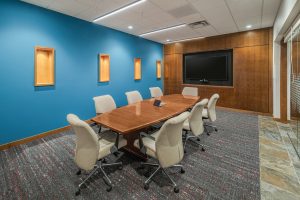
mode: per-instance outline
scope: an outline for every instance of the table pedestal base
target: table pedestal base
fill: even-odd
[[[125,150],[139,158],[143,160],[144,161],[148,160],[147,159],[147,155],[143,154],[140,150],[140,149],[135,147],[134,145],[134,141],[137,139],[139,139],[139,133],[137,133],[133,134],[123,135],[123,136],[127,141],[127,146],[124,147]]]

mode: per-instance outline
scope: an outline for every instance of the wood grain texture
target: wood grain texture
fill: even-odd
[[[258,30],[237,33],[213,37],[200,39],[179,43],[169,44],[164,46],[164,94],[179,94],[185,86],[197,87],[202,98],[208,98],[215,93],[219,93],[220,97],[218,104],[220,106],[266,113],[272,112],[272,65],[269,60],[272,60],[272,47],[268,43],[272,43],[271,34],[271,29],[262,29]],[[182,72],[183,60],[183,54],[188,53],[210,51],[223,50],[226,49],[233,49],[233,87],[223,86],[210,86],[187,84],[183,84],[183,76]]]
[[[99,65],[99,82],[108,82],[110,79],[110,56],[106,54],[100,54],[99,57],[100,62]]]
[[[134,146],[134,141],[139,138],[139,132],[146,130],[150,126],[166,120],[181,113],[185,111],[191,107],[199,101],[199,97],[189,96],[185,96],[177,94],[168,95],[157,98],[166,104],[161,107],[157,107],[153,105],[154,99],[145,100],[140,102],[119,108],[116,109],[110,112],[99,115],[92,119],[92,121],[102,126],[107,127],[114,131],[122,134],[127,141],[126,150],[138,157],[142,159],[146,159],[148,157],[141,153],[139,149]]]
[[[281,40],[281,44],[280,67],[280,121],[284,123],[287,123],[287,44],[282,41]]]
[[[137,103],[125,106],[103,114],[99,115],[91,120],[96,123],[109,128],[117,132],[125,135],[134,133],[157,123],[168,119],[185,111],[199,101],[199,97],[187,96],[177,94],[172,95],[168,95],[157,98],[166,103],[164,106],[160,107],[153,106],[154,99],[145,100]]]
[[[273,82],[273,30],[271,27],[269,30],[269,62],[269,78],[268,76],[269,82],[269,113],[271,113],[273,114]]]
[[[53,48],[41,47],[35,47],[35,64],[34,85],[37,86],[45,86],[54,85],[55,80],[54,73],[54,50]]]

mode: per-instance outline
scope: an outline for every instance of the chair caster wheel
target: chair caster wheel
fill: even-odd
[[[147,190],[149,189],[149,184],[144,184],[144,189]]]
[[[175,187],[174,190],[175,193],[179,193],[179,188],[177,187]]]
[[[208,131],[207,133],[208,137],[210,134]]]
[[[203,148],[200,150],[205,151],[205,148],[201,147]]]
[[[197,138],[197,141],[200,141],[200,138]]]
[[[107,163],[107,161],[108,160],[104,159],[103,158],[102,163]]]
[[[108,192],[110,192],[112,190],[112,186],[110,186],[105,190]]]
[[[117,168],[120,170],[124,169],[123,168],[123,166],[121,165]]]
[[[185,173],[185,170],[182,168],[181,167],[180,173],[183,174]]]
[[[80,175],[81,174],[81,170],[78,170],[76,173],[76,175]]]
[[[184,149],[184,153],[187,153],[186,149],[185,151]]]
[[[75,194],[76,196],[80,195],[80,189],[76,191]]]
[[[218,132],[218,130],[219,129],[215,128],[215,131]]]

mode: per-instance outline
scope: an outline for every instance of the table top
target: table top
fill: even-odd
[[[158,99],[165,103],[165,105],[158,107],[153,105],[154,98],[146,100],[130,105],[118,108],[110,112],[104,113],[93,118],[92,121],[119,133],[124,134],[128,134],[133,133],[155,124],[159,122],[164,121],[185,111],[194,105],[199,101],[200,97],[188,96],[184,96],[180,94],[175,94],[171,95],[166,95],[155,99]]]

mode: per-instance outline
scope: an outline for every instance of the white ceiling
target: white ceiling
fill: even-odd
[[[202,28],[193,29],[188,26],[143,36],[145,38],[162,43],[166,43],[167,38],[172,41],[198,37],[206,37],[231,33],[248,30],[245,25],[252,25],[252,29],[256,29],[268,27],[272,27],[279,7],[282,0],[148,0],[121,12],[115,14],[98,21],[96,23],[135,35],[139,35],[147,32],[181,24],[186,23],[186,24],[202,20],[207,20],[210,25]],[[85,20],[91,22],[96,18],[135,1],[136,0],[23,0],[23,1]],[[133,29],[129,30],[127,26],[132,25]]]

